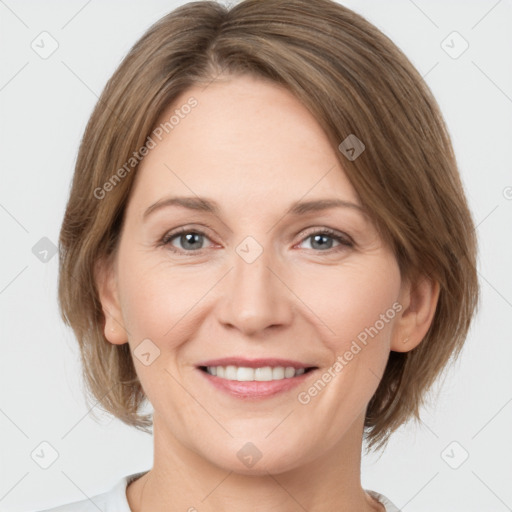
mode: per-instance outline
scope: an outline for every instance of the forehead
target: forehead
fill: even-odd
[[[357,196],[342,168],[336,151],[312,114],[293,94],[282,86],[247,76],[243,76],[190,88],[180,95],[161,117],[157,125],[161,133],[161,141],[153,135],[156,144],[144,158],[138,169],[132,200],[138,211],[168,193],[214,197],[222,203],[252,204],[264,209],[267,201],[288,204],[303,197],[338,196],[344,200],[357,202]],[[195,104],[192,108],[184,106]]]

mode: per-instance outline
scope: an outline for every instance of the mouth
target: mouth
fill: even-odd
[[[267,366],[252,368],[252,367],[229,365],[225,366],[219,365],[213,366],[199,366],[199,369],[208,374],[222,379],[241,382],[254,382],[252,381],[263,382],[274,381],[292,378],[302,375],[316,369],[316,367],[296,368],[289,366]]]
[[[318,367],[305,364],[296,361],[277,359],[267,359],[249,360],[236,358],[206,361],[197,366],[209,383],[217,389],[227,393],[237,398],[251,399],[259,399],[269,397],[292,389],[308,378],[310,373],[314,372]]]

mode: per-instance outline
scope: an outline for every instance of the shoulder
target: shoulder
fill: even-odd
[[[366,492],[371,496],[384,505],[386,512],[401,512],[401,510],[385,496],[384,495],[374,491],[365,489],[365,493]]]
[[[56,507],[38,511],[39,512],[98,512],[99,509],[103,512],[131,512],[126,495],[126,489],[129,483],[146,473],[142,472],[125,476],[119,480],[110,490],[83,500],[77,501],[67,504],[60,505]]]

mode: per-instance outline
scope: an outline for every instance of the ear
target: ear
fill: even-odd
[[[440,287],[438,282],[425,276],[420,276],[413,281],[409,280],[404,281],[400,294],[399,303],[403,306],[396,321],[390,349],[397,352],[407,352],[418,346],[425,336],[433,320],[437,305],[440,291]]]
[[[114,257],[105,259],[104,257],[96,262],[94,272],[94,277],[105,319],[104,328],[104,335],[107,340],[113,344],[122,344],[127,343],[128,339],[127,332],[125,328],[120,305]]]

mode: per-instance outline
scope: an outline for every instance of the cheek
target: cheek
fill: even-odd
[[[320,273],[308,283],[314,282],[316,286],[303,286],[302,296],[307,297],[305,301],[318,319],[325,327],[326,339],[333,349],[337,352],[347,349],[351,342],[358,339],[362,342],[369,339],[389,337],[396,312],[393,306],[399,297],[401,277],[395,258],[382,258],[377,259],[369,258],[350,265],[341,266],[336,270]]]
[[[173,344],[174,339],[177,345],[186,335],[182,330],[186,328],[188,316],[193,310],[204,291],[204,283],[200,282],[191,275],[178,269],[170,269],[166,265],[142,258],[138,259],[134,258],[126,259],[119,269],[123,317],[134,346],[145,338],[151,339],[158,345],[162,345],[165,340],[166,345]]]
[[[182,393],[175,380],[182,381],[177,362],[182,348],[193,335],[190,325],[190,319],[193,315],[195,305],[203,293],[200,283],[194,284],[194,279],[187,278],[181,271],[170,271],[168,267],[146,260],[126,259],[119,269],[123,316],[129,335],[129,343],[136,371],[146,395],[155,408],[164,408],[170,406],[167,402],[170,395],[175,408],[186,407],[186,394]]]
[[[389,321],[388,312],[398,297],[400,288],[400,275],[397,263],[393,256],[382,251],[362,256],[335,266],[309,266],[306,273],[283,274],[300,302],[308,307],[299,307],[304,314],[325,333],[324,342],[337,352],[345,350],[345,346],[358,337],[362,338],[376,327],[381,338],[389,332],[392,322],[380,320],[382,315]],[[119,263],[119,282],[124,320],[133,345],[136,346],[147,337],[160,347],[175,348],[193,335],[193,318],[203,314],[208,301],[205,294],[218,279],[212,275],[213,269],[207,272],[208,278],[196,268],[172,265],[160,258],[133,250],[127,250]],[[281,299],[293,302],[297,299],[285,293]]]

